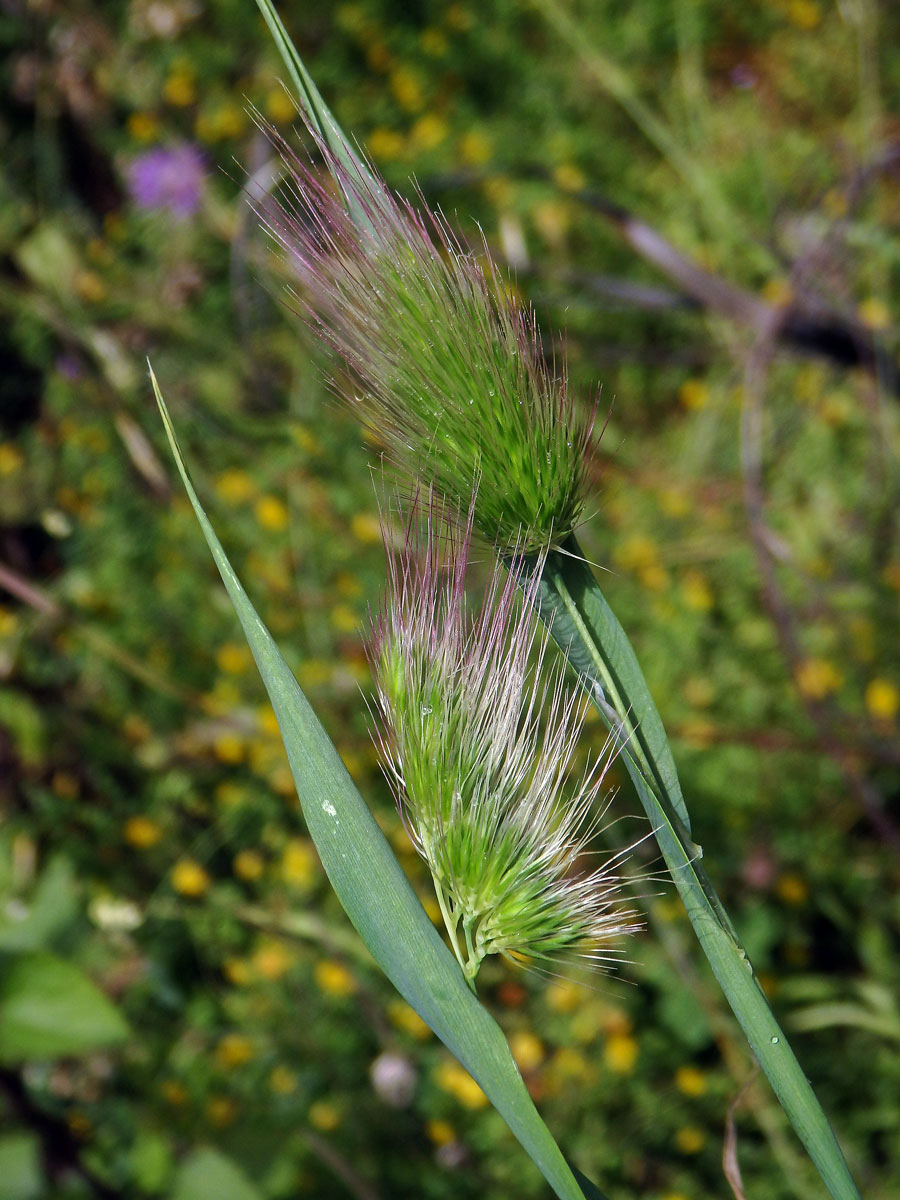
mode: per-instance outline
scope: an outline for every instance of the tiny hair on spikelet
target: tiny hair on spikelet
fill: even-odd
[[[327,175],[293,151],[280,133],[259,120],[282,161],[283,179],[276,197],[254,203],[258,216],[298,278],[289,289],[295,308],[345,362],[357,383],[343,394],[376,438],[388,447],[389,458],[412,478],[428,478],[450,507],[465,513],[477,488],[474,523],[480,535],[503,552],[535,553],[564,542],[582,519],[597,404],[582,409],[571,397],[563,364],[546,362],[534,313],[513,301],[483,238],[477,254],[465,246],[441,213],[429,212],[420,193],[413,204],[394,196],[367,159],[359,172],[349,169],[307,125]]]
[[[571,783],[574,754],[583,723],[582,692],[565,687],[562,659],[541,678],[549,641],[537,632],[534,583],[523,580],[521,556],[513,555],[507,570],[495,565],[481,605],[468,605],[465,588],[473,520],[459,522],[431,496],[413,501],[400,550],[388,556],[388,585],[367,646],[375,682],[376,738],[383,766],[413,843],[430,870],[451,945],[471,985],[486,954],[544,963],[578,954],[598,963],[621,958],[620,939],[640,928],[636,913],[623,902],[622,852],[609,854],[600,866],[585,871],[582,864],[605,813],[595,805],[609,763],[613,737],[577,783]]]

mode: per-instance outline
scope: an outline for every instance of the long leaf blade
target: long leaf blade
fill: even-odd
[[[663,762],[654,762],[659,734],[666,737],[635,654],[573,537],[562,552],[551,552],[546,561],[538,593],[541,616],[582,679],[602,717],[622,738],[622,756],[704,953],[768,1080],[831,1194],[838,1200],[858,1200],[858,1193],[834,1133],[755,976],[751,964],[701,862],[702,850],[689,839],[680,815],[684,802],[679,788],[675,795],[657,789],[674,767],[667,741]],[[632,739],[647,729],[639,753]],[[640,760],[650,756],[649,773]]]
[[[265,684],[277,718],[307,825],[330,881],[350,919],[373,956],[397,989],[471,1074],[500,1113],[561,1200],[604,1200],[593,1185],[580,1187],[529,1096],[501,1029],[467,986],[459,966],[430,921],[385,838],[347,772],[339,756],[235,574],[193,488],[159,387],[151,370],[152,383],[178,470]]]
[[[318,135],[350,177],[360,184],[364,193],[377,202],[379,192],[362,158],[353,148],[322,97],[287,32],[271,0],[257,0],[257,5],[267,25],[303,106],[304,113],[314,132]],[[361,225],[371,229],[371,222],[352,196],[348,194],[347,202],[355,220]]]

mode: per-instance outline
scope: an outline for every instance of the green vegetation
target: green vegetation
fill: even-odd
[[[547,1189],[482,1094],[376,969],[331,892],[298,808],[276,725],[165,449],[143,363],[151,355],[206,505],[252,597],[430,913],[441,916],[376,765],[360,693],[372,694],[360,630],[383,585],[384,565],[369,466],[379,454],[321,382],[335,367],[279,302],[289,274],[274,262],[240,190],[268,184],[271,150],[245,113],[245,97],[289,137],[295,111],[277,81],[285,69],[249,2],[100,4],[14,8],[0,19],[12,104],[3,117],[0,438],[0,1097],[0,1196],[534,1196]],[[546,329],[564,330],[573,392],[610,410],[580,540],[636,649],[667,730],[708,870],[867,1197],[887,1197],[900,1144],[897,847],[900,824],[898,422],[894,304],[897,233],[894,124],[900,85],[894,11],[783,0],[742,10],[714,2],[418,4],[373,1],[283,16],[326,100],[395,186],[411,195],[410,177],[475,242],[475,219]],[[674,889],[661,883],[645,901],[649,925],[616,975],[572,982],[485,961],[478,991],[506,1033],[532,1096],[566,1153],[613,1198],[727,1195],[737,1161],[748,1196],[823,1195],[707,972]],[[640,811],[620,761],[617,814]],[[595,720],[580,753],[593,758],[605,735]],[[623,843],[646,828],[637,817],[612,831]]]

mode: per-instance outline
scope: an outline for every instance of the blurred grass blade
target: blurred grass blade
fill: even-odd
[[[351,177],[363,184],[363,192],[377,199],[378,189],[373,186],[372,178],[363,161],[344,134],[318,90],[287,32],[271,0],[256,0],[259,9],[269,29],[303,105],[306,115],[312,126]],[[371,227],[370,222],[351,196],[347,196],[348,207],[360,225]]]
[[[480,1085],[557,1194],[562,1200],[604,1200],[595,1187],[578,1183],[533,1104],[499,1026],[471,992],[458,965],[425,912],[385,838],[352,781],[334,747],[234,573],[191,484],[164,401],[151,370],[151,378],[177,467],[264,681],[277,718],[306,822],[330,881],[353,925],[388,978]]]
[[[734,254],[738,252],[761,270],[771,270],[773,265],[769,252],[745,230],[743,218],[726,196],[715,173],[685,146],[683,132],[677,131],[641,99],[633,77],[612,58],[597,47],[584,29],[557,0],[531,0],[532,4],[587,69],[598,85],[630,118],[647,139],[680,176],[704,210],[720,243]]]
[[[258,7],[268,27],[313,126],[343,164],[353,172],[361,170],[362,166],[323,99],[292,42],[279,16],[270,0],[257,0]]]
[[[622,756],[699,941],[719,983],[777,1097],[832,1195],[840,1200],[858,1200],[858,1193],[829,1123],[784,1034],[775,1019],[750,963],[701,863],[702,850],[690,840],[682,814],[685,805],[679,788],[669,790],[674,767],[662,724],[629,641],[605,599],[574,537],[559,551],[548,554],[538,596],[542,619],[581,677],[599,712],[612,729],[621,731]]]

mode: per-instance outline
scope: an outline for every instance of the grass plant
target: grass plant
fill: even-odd
[[[848,1200],[858,1194],[828,1123],[754,975],[753,968],[701,862],[668,740],[633,651],[580,551],[574,532],[583,508],[591,422],[579,424],[561,376],[543,366],[535,320],[505,300],[495,268],[477,266],[442,219],[399,204],[342,133],[312,82],[269,0],[257,0],[304,104],[305,118],[337,188],[336,196],[276,138],[289,181],[266,223],[299,272],[301,304],[360,380],[366,421],[387,439],[396,464],[420,476],[456,511],[471,511],[473,524],[508,560],[511,584],[493,586],[472,635],[461,626],[459,565],[450,568],[450,592],[440,592],[434,542],[426,547],[422,574],[407,559],[391,615],[383,618],[374,653],[381,711],[390,729],[390,762],[420,851],[430,866],[461,973],[471,984],[485,952],[527,950],[539,956],[603,930],[606,894],[595,890],[604,873],[573,884],[564,875],[585,843],[579,831],[594,797],[591,786],[578,792],[567,814],[554,796],[578,728],[552,722],[534,766],[539,737],[530,717],[539,693],[523,693],[525,628],[507,622],[509,588],[521,584],[526,617],[533,603],[579,676],[622,756],[708,961],[777,1096],[834,1198]],[[515,1084],[464,1054],[460,1056],[508,1115]],[[279,721],[296,741],[311,715],[300,693],[275,703]],[[448,1044],[447,1019],[463,1002],[443,996],[447,1007],[404,993]],[[311,828],[321,852],[343,820],[343,809],[326,797]],[[239,611],[247,605],[191,492],[191,497]],[[348,909],[371,949],[371,915],[352,886]],[[627,91],[616,84],[616,95],[658,141],[658,131]],[[575,1181],[560,1175],[552,1156],[539,1161],[562,1196]],[[264,678],[279,675],[267,650],[255,649]],[[533,1154],[544,1135],[529,1121],[523,1143]],[[246,613],[242,619],[260,648],[267,637]],[[509,933],[509,921],[522,932],[533,918],[541,932],[519,938]],[[392,903],[375,886],[370,903],[382,911]],[[304,751],[298,745],[291,756],[296,778]],[[575,836],[556,840],[569,819]],[[466,950],[456,938],[461,920]]]

